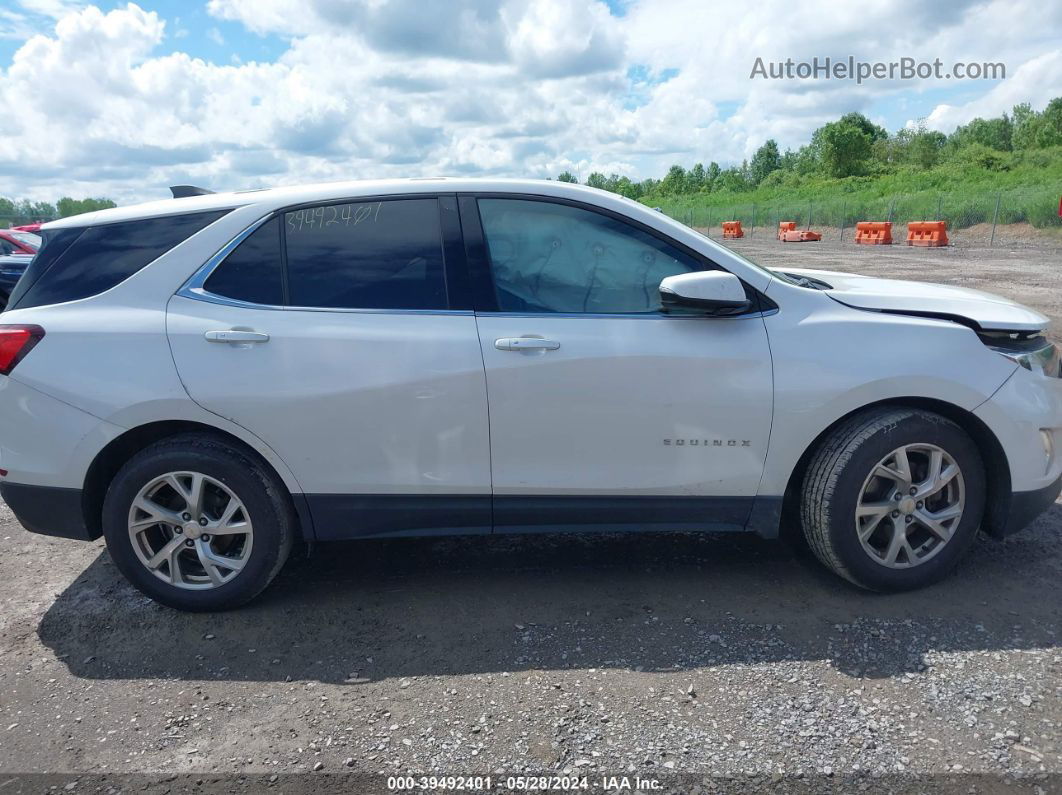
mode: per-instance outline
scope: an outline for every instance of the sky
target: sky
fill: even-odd
[[[663,175],[672,163],[738,165],[770,137],[783,149],[805,144],[815,128],[855,110],[892,131],[921,123],[945,133],[977,116],[996,116],[1022,101],[1040,109],[1062,89],[1062,3],[1037,0],[881,0],[869,3],[777,0],[743,4],[705,0],[146,0],[136,3],[105,0],[0,0],[0,195],[52,201],[61,196],[106,196],[125,203],[168,196],[167,185],[189,183],[224,190],[347,179],[436,175],[554,177],[568,169],[584,180],[592,170],[640,178]],[[757,57],[766,62],[852,57],[859,61],[931,60],[1005,63],[1006,79],[767,80],[750,76]]]

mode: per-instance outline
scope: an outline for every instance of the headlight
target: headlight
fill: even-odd
[[[1025,369],[1051,377],[1062,378],[1062,350],[1055,344],[1040,336],[1028,338],[1016,338],[1009,335],[992,335],[982,334],[982,340],[992,349],[1013,361]]]

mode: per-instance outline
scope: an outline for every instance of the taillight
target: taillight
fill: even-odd
[[[0,324],[0,375],[9,375],[16,365],[20,362],[45,334],[44,328],[36,325],[6,324]]]

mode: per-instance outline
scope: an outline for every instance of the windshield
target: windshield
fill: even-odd
[[[42,239],[40,236],[32,233],[20,231],[12,231],[7,233],[13,238],[24,244],[31,246],[35,249],[39,249],[41,245]]]
[[[750,260],[733,249],[727,246],[727,248],[730,254],[748,266],[759,272],[772,278],[776,278],[784,282],[800,286],[805,286],[791,276],[782,272],[769,269]],[[691,227],[688,227],[696,234],[707,240],[712,240],[707,235]]]

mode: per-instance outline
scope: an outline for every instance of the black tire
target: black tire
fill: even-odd
[[[134,586],[157,602],[179,610],[199,612],[231,609],[250,601],[266,588],[283,566],[291,549],[298,526],[289,494],[280,479],[250,455],[218,438],[206,434],[188,433],[168,438],[152,444],[132,457],[119,471],[108,488],[103,507],[103,529],[109,553],[119,570]],[[152,480],[168,472],[198,472],[220,481],[242,501],[253,524],[253,543],[243,569],[230,580],[207,590],[187,590],[165,582],[154,575],[138,557],[129,534],[129,511],[139,491]]]
[[[983,462],[976,444],[958,425],[941,416],[925,410],[883,407],[865,411],[842,423],[820,446],[811,459],[803,484],[800,509],[802,526],[810,547],[818,559],[835,573],[864,588],[879,591],[898,591],[919,588],[937,581],[950,573],[974,540],[984,512],[985,475]],[[961,518],[954,524],[950,538],[935,555],[909,568],[889,568],[863,548],[856,529],[856,509],[863,486],[874,467],[885,457],[903,445],[933,444],[951,456],[960,469],[965,486],[965,503]]]

